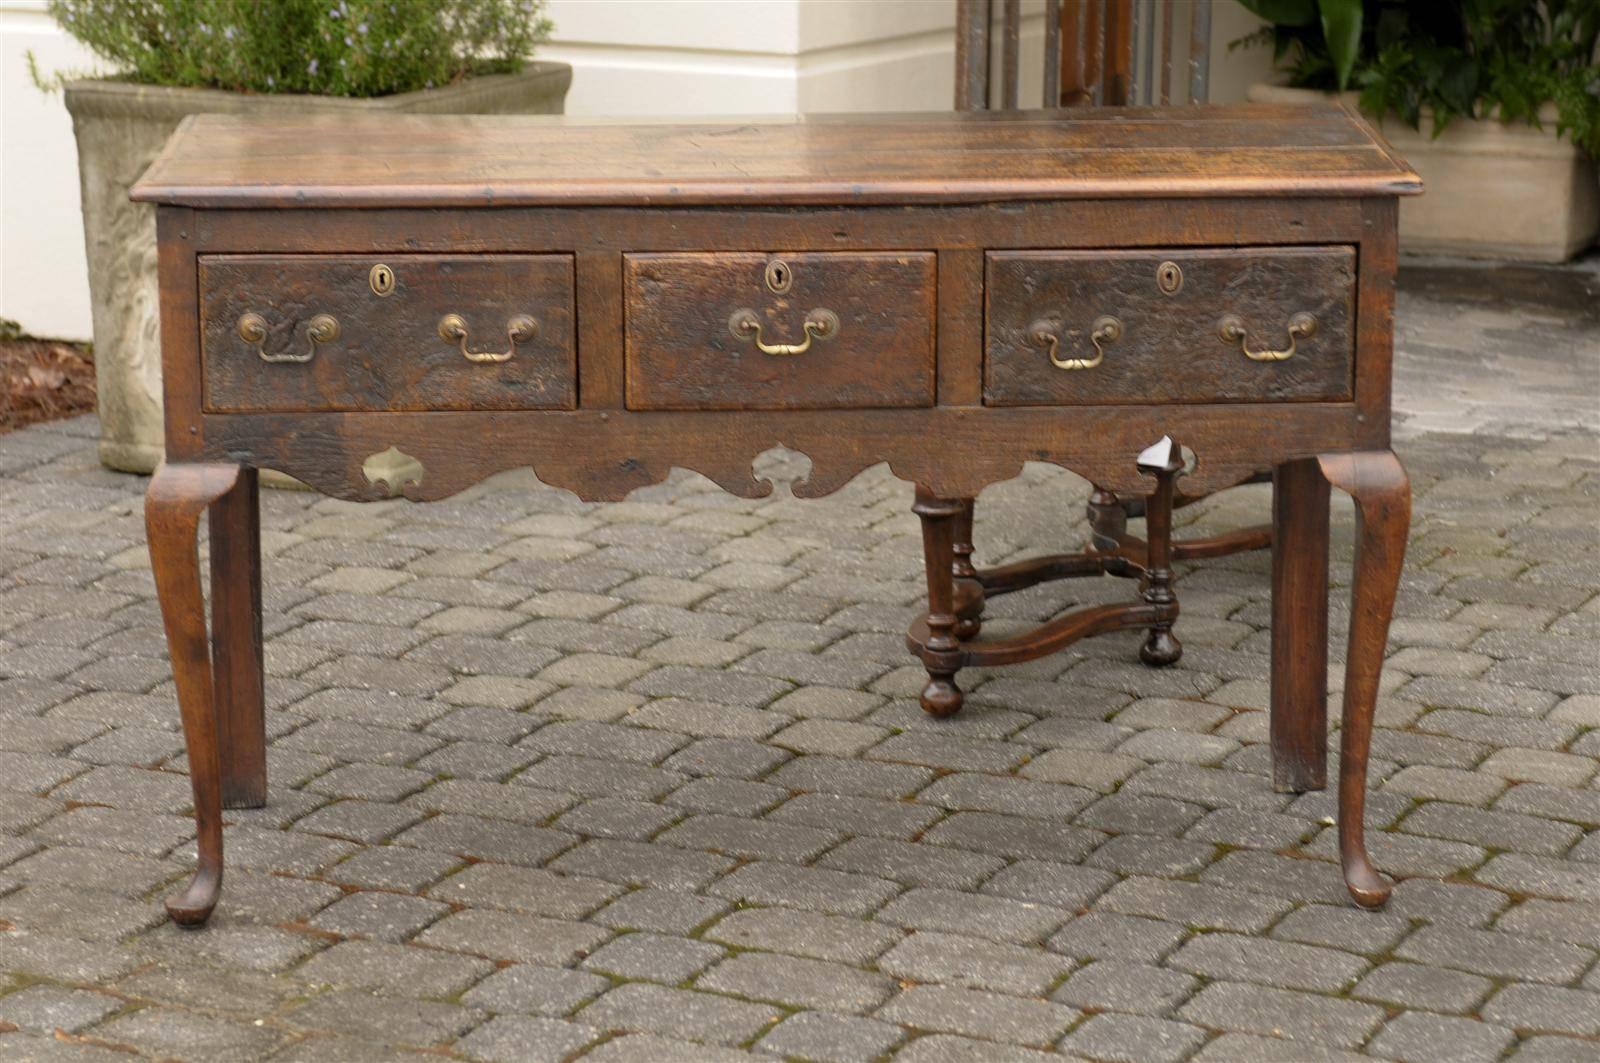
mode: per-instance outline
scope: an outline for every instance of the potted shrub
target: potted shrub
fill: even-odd
[[[150,205],[129,203],[128,191],[185,115],[208,112],[283,114],[344,110],[450,113],[560,113],[572,75],[567,64],[528,61],[533,50],[550,32],[538,0],[51,0],[49,10],[61,27],[120,72],[115,77],[60,81],[73,119],[79,157],[102,428],[100,459],[115,469],[148,472],[162,459],[162,433],[154,213]]]
[[[1257,85],[1250,90],[1251,100],[1293,100],[1308,93],[1342,91],[1381,124],[1385,137],[1425,180],[1427,194],[1401,204],[1401,245],[1410,250],[1541,261],[1562,261],[1591,244],[1600,225],[1600,181],[1595,173],[1600,144],[1600,0],[1240,0],[1272,25],[1238,43],[1272,42],[1287,85]]]

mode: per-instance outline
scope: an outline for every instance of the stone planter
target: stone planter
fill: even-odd
[[[98,454],[105,465],[122,471],[151,472],[163,457],[163,435],[154,208],[129,202],[128,191],[185,116],[197,113],[251,113],[275,115],[333,111],[387,111],[446,114],[561,113],[573,71],[567,64],[534,61],[518,73],[474,78],[445,87],[370,99],[293,95],[255,95],[203,89],[150,86],[105,79],[74,81],[65,86],[65,101],[73,119],[78,152],[92,309],[101,437]]]
[[[1399,223],[1401,249],[1405,251],[1542,262],[1562,262],[1591,244],[1600,228],[1600,182],[1594,160],[1555,133],[1554,107],[1541,114],[1542,131],[1520,122],[1504,123],[1495,120],[1453,121],[1438,139],[1431,135],[1431,116],[1424,112],[1420,132],[1392,119],[1380,124],[1385,139],[1423,177],[1426,194],[1401,200]],[[1315,91],[1258,83],[1248,91],[1249,100],[1261,102],[1300,102],[1322,96]]]

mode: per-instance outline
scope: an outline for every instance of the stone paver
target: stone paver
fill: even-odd
[[[737,499],[684,472],[613,505],[588,505],[513,472],[437,505],[353,505],[291,490],[263,492],[271,794],[266,809],[228,811],[229,881],[212,927],[190,935],[165,923],[159,903],[194,860],[179,724],[143,541],[140,480],[99,468],[90,418],[0,436],[0,1057],[69,1059],[884,1060],[908,1063],[1076,1058],[1104,1061],[1600,1059],[1600,333],[1595,262],[1563,270],[1405,267],[1397,314],[1397,446],[1414,480],[1415,519],[1374,747],[1368,830],[1379,867],[1405,877],[1385,913],[1357,912],[1339,884],[1328,795],[1274,793],[1267,750],[1268,558],[1259,554],[1183,566],[1185,659],[1160,673],[1136,664],[1136,635],[1108,636],[1023,668],[967,674],[968,708],[950,722],[923,718],[901,634],[923,590],[909,487],[874,469],[825,500]],[[984,565],[1081,542],[1086,485],[1061,470],[1030,467],[980,500],[977,556]],[[1112,580],[1061,585],[996,602],[993,629],[1130,591]],[[1261,521],[1268,495],[1246,487],[1181,511],[1186,535]],[[1350,506],[1335,498],[1332,569],[1345,587],[1353,537]],[[757,467],[780,483],[803,474],[804,461],[778,452]],[[1335,662],[1347,607],[1335,591]]]

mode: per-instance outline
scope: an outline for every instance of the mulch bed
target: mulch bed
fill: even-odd
[[[35,423],[61,419],[94,411],[96,398],[95,372],[91,354],[86,346],[64,342],[29,338],[0,338],[0,434]]]

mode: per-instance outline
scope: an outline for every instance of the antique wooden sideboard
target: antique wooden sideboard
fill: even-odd
[[[940,716],[960,707],[959,668],[1026,659],[1097,631],[1147,627],[1146,662],[1176,660],[1169,510],[1176,484],[1198,495],[1274,470],[1271,743],[1280,789],[1320,788],[1325,779],[1329,483],[1354,496],[1359,524],[1340,742],[1339,837],[1345,878],[1358,904],[1381,905],[1390,887],[1367,860],[1362,825],[1371,718],[1409,523],[1409,482],[1388,446],[1396,197],[1421,190],[1417,178],[1353,112],[1331,105],[833,117],[673,124],[577,123],[555,119],[409,116],[188,119],[133,192],[158,207],[167,460],[149,485],[146,522],[188,748],[198,830],[198,873],[168,911],[182,925],[205,922],[222,880],[222,808],[266,801],[257,469],[277,469],[340,499],[441,499],[503,469],[522,466],[588,500],[614,500],[683,466],[746,498],[768,494],[751,460],[777,444],[803,451],[814,465],[796,495],[823,496],[878,462],[913,484],[924,533],[930,607],[907,638],[931,676],[922,704]],[[1016,476],[1025,461],[1057,463],[1122,496],[1149,496],[1147,543],[981,571],[971,565],[971,503],[984,486]],[[1141,579],[1136,602],[1069,613],[1023,638],[981,638],[983,600],[1038,580],[1109,572]],[[201,515],[211,527],[211,628],[207,632],[196,540]]]

